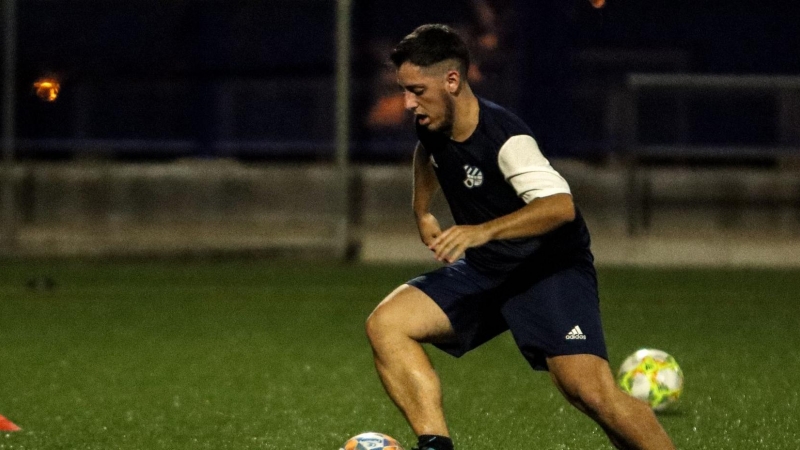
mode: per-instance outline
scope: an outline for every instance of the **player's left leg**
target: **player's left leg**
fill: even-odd
[[[387,393],[404,415],[414,431],[419,436],[428,435],[449,436],[442,405],[442,393],[439,379],[422,345],[424,343],[454,339],[454,333],[448,318],[438,305],[426,294],[417,288],[406,284],[396,289],[380,303],[369,317],[366,324],[367,335],[372,346],[376,368]]]
[[[579,354],[550,357],[546,359],[552,380],[569,402],[593,419],[603,428],[615,446],[622,449],[671,449],[675,448],[666,432],[661,426],[653,412],[647,404],[626,394],[617,387],[607,361],[597,356],[588,354]]]

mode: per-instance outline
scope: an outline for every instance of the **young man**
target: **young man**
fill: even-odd
[[[670,449],[674,446],[648,406],[618,390],[609,367],[600,318],[599,300],[588,231],[573,201],[568,185],[541,153],[528,127],[510,112],[473,94],[465,77],[470,58],[465,45],[452,29],[443,25],[422,25],[400,42],[391,55],[408,109],[414,113],[419,141],[415,151],[413,207],[422,241],[447,265],[407,282],[386,297],[368,318],[366,326],[381,381],[419,438],[417,450],[453,450],[443,411],[439,381],[421,343],[430,343],[457,357],[509,329],[524,357],[535,370],[548,370],[554,383],[570,403],[596,421],[618,448],[647,449]],[[429,210],[432,195],[441,186],[457,225],[444,231]]]

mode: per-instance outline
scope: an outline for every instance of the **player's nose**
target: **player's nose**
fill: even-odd
[[[418,106],[418,102],[415,94],[410,92],[404,92],[404,105],[406,109],[413,112]]]

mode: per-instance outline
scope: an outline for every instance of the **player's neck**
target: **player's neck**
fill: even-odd
[[[464,142],[472,135],[478,126],[480,107],[477,97],[470,91],[465,91],[456,101],[456,106],[455,119],[453,123],[451,134],[451,139],[457,142]]]

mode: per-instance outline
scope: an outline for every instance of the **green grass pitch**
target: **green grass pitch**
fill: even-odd
[[[364,320],[376,303],[396,285],[431,266],[382,266],[263,261],[184,262],[3,262],[0,268],[0,413],[24,428],[20,432],[0,433],[0,449],[65,450],[297,449],[334,450],[349,436],[368,430],[389,433],[411,447],[413,435],[384,393],[376,376],[363,329]],[[680,449],[800,449],[800,272],[759,270],[656,270],[603,268],[599,269],[603,312],[612,365],[615,369],[630,352],[648,345],[674,354],[687,376],[684,396],[677,411],[659,417]],[[430,353],[442,379],[450,425],[459,450],[506,449],[611,449],[596,426],[561,399],[545,374],[531,372],[507,334],[458,360],[430,348]],[[28,288],[26,281],[37,276],[50,276],[58,285],[51,291]]]

